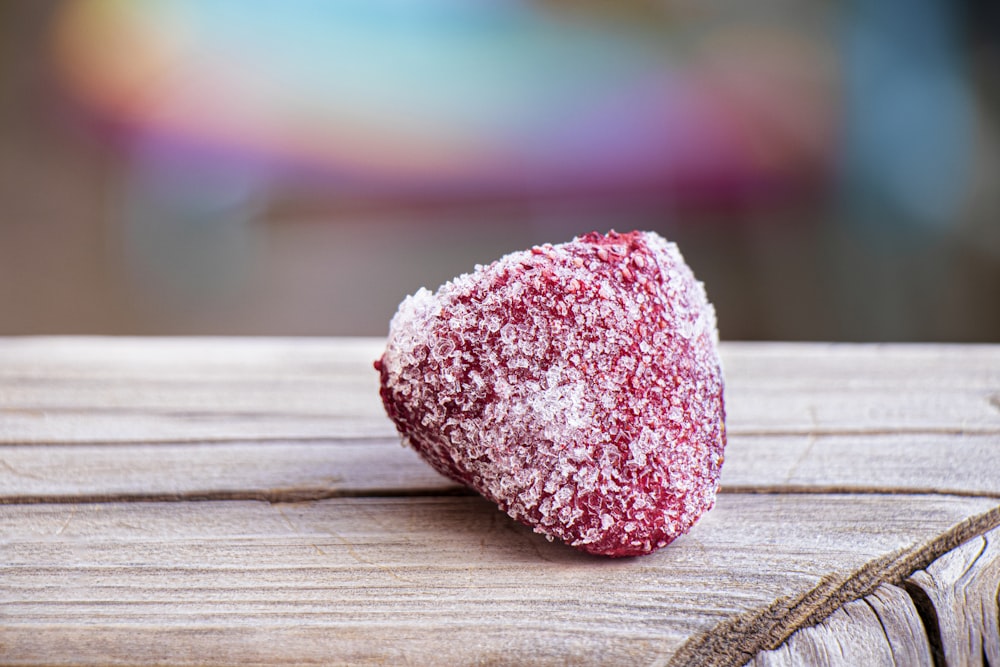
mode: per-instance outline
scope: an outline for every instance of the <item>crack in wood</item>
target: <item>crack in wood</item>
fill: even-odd
[[[918,585],[911,581],[903,581],[900,586],[910,597],[918,614],[930,647],[934,667],[947,667],[938,614],[935,606],[927,593]]]
[[[478,494],[468,488],[455,485],[451,487],[412,487],[404,488],[340,489],[318,488],[242,490],[175,493],[80,494],[66,495],[25,495],[0,497],[0,505],[69,504],[90,504],[136,502],[150,503],[167,502],[262,501],[272,503],[295,503],[326,500],[340,498],[372,498],[473,496]]]
[[[787,486],[795,476],[798,470],[811,454],[819,438],[812,432],[808,437],[806,444],[801,453],[789,468],[784,481]]]
[[[155,409],[147,407],[91,406],[74,407],[57,405],[40,408],[0,407],[0,415],[25,415],[39,417],[50,417],[55,415],[116,416],[129,416],[162,417],[194,421],[203,421],[207,420],[222,421],[233,419],[250,420],[274,419],[279,420],[318,419],[335,420],[344,416],[322,411],[308,411],[288,412],[256,410],[229,410],[211,409],[199,410]]]
[[[0,467],[8,471],[15,476],[29,479],[40,480],[44,480],[44,477],[22,471],[12,465],[4,459],[0,458]]]
[[[377,442],[399,446],[399,437],[382,434],[360,434],[319,436],[264,436],[256,437],[236,436],[230,437],[152,438],[112,440],[106,439],[82,439],[62,440],[50,439],[28,440],[22,439],[0,440],[0,446],[29,445],[33,447],[68,447],[81,446],[122,447],[172,445],[224,445],[269,446],[287,444],[324,444],[357,443],[371,444]]]
[[[82,438],[62,439],[51,438],[25,439],[0,439],[0,445],[65,446],[83,445],[122,446],[176,444],[228,444],[267,445],[279,443],[313,443],[370,442],[377,441],[398,443],[399,439],[391,425],[384,430],[365,427],[366,431],[339,436],[331,431],[331,435],[295,435],[257,436],[242,434],[230,436],[205,436],[129,439],[115,440],[103,438]],[[958,427],[942,427],[834,428],[743,429],[726,427],[729,438],[840,437],[902,436],[971,436],[1000,435],[1000,426],[988,425],[974,426],[965,425]],[[214,413],[206,413],[202,416],[214,416]]]
[[[876,608],[869,599],[869,596],[861,598],[864,603],[871,611],[874,616],[877,620],[882,633],[885,636],[887,644],[891,642],[891,634],[887,628],[881,616]],[[895,657],[893,661],[894,666],[896,664]]]

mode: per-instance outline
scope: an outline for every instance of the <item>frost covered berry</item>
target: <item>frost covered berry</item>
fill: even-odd
[[[441,286],[435,294],[423,288],[403,301],[391,323],[386,351],[375,365],[380,372],[382,401],[403,438],[439,472],[480,492],[517,520],[584,551],[611,556],[640,555],[664,546],[683,534],[714,504],[725,444],[723,387],[714,310],[675,245],[650,232],[598,234],[594,232],[560,245],[545,245],[505,256]]]

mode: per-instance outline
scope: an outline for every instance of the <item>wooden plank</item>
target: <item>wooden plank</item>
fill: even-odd
[[[739,434],[802,432],[815,435],[826,433],[866,434],[890,431],[896,433],[1000,433],[1000,345],[966,345],[725,343],[721,346],[729,396],[730,420],[739,423]]]
[[[651,557],[617,560],[599,559],[543,540],[477,497],[345,498],[299,504],[271,504],[253,501],[0,505],[0,662],[7,664],[302,664],[307,663],[398,664],[743,664],[761,648],[776,645],[805,620],[823,618],[849,599],[925,563],[963,538],[1000,522],[1000,512],[992,499],[925,496],[732,495],[720,497],[718,506],[687,536]]]
[[[89,445],[0,445],[0,503],[170,499],[258,499],[284,501],[362,495],[445,494],[460,492],[465,488],[442,476],[395,438],[391,440],[347,440],[331,442],[303,443],[298,441],[259,443],[228,442],[211,444],[183,443]]]
[[[817,391],[817,378],[827,388],[890,391],[904,384],[921,392],[943,393],[972,389],[996,391],[1000,361],[1000,346],[993,344],[908,344],[757,342],[740,342],[724,341],[721,346],[726,373],[738,378],[750,379],[755,385],[793,390]]]
[[[453,489],[455,485],[428,472],[409,452],[396,448],[397,435],[378,402],[376,376],[369,363],[381,350],[380,339],[319,340],[247,339],[27,339],[0,339],[0,443],[0,502],[119,495],[155,497],[304,497],[371,492],[399,493],[411,482],[418,492]],[[924,379],[928,370],[949,392],[961,387],[990,395],[1000,384],[995,352],[976,346],[902,347],[729,344],[723,348],[729,370],[729,445],[723,480],[725,490],[901,491],[997,494],[1000,433],[963,433],[969,423],[947,411],[937,415],[939,432],[866,432],[862,427],[841,424],[842,434],[824,435],[818,406],[837,404],[843,416],[890,410],[887,396],[907,397],[904,388],[919,389],[926,400],[941,394],[941,387]],[[791,433],[752,434],[779,418]],[[835,399],[808,395],[809,377]],[[1000,422],[1000,409],[995,420],[976,422],[988,431]],[[959,405],[975,401],[967,396],[947,394]],[[877,399],[856,393],[864,388],[881,393]],[[811,427],[794,421],[804,413],[810,414]],[[37,442],[55,443],[44,448],[30,447]],[[817,432],[796,436],[803,427]]]
[[[723,342],[721,348],[727,384],[729,417],[740,434],[780,433],[836,434],[895,433],[1000,433],[1000,345],[831,344],[789,343],[743,343]]]
[[[370,363],[381,354],[382,339],[323,340],[319,339],[196,339],[0,338],[0,443],[187,442],[391,437],[395,434],[377,399],[377,377]],[[727,372],[728,425],[731,435],[779,434],[972,433],[1000,435],[1000,352],[989,346],[801,346],[782,344],[723,343],[722,352]]]
[[[378,399],[378,378],[372,366],[385,344],[381,339],[133,338],[56,338],[0,338],[0,443],[22,443],[227,441],[394,437],[396,431],[386,417]]]
[[[243,378],[249,380],[273,380],[278,369],[284,377],[321,376],[344,373],[367,373],[384,348],[383,338],[295,338],[185,337],[181,338],[76,336],[72,337],[0,337],[0,378],[40,377],[45,379],[100,378],[106,381],[163,379],[196,380]],[[794,391],[817,391],[816,378],[822,378],[827,388],[889,390],[905,384],[919,391],[942,393],[972,389],[996,391],[1000,365],[1000,345],[842,344],[743,342],[724,341],[721,346],[726,373],[758,387]]]
[[[0,337],[0,378],[88,379],[98,377],[105,381],[162,379],[183,381],[242,378],[248,380],[268,381],[280,378],[326,377],[332,374],[352,374],[371,371],[371,362],[384,350],[385,340],[380,338],[248,337],[101,337],[81,336],[59,337]]]
[[[461,487],[439,475],[394,436],[386,439],[200,443],[25,445],[0,445],[0,503],[39,501],[163,498],[255,498],[282,501],[348,495],[458,492]],[[722,477],[722,492],[849,492],[938,493],[1000,497],[1000,435],[884,434],[845,436],[731,436]]]
[[[727,448],[722,477],[723,489],[728,492],[759,491],[779,492],[834,491],[859,492],[968,494],[1000,497],[1000,434],[897,434],[892,432],[880,434],[813,436],[733,436]]]

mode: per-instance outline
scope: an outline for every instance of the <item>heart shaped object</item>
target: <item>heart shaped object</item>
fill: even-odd
[[[405,299],[391,322],[386,351],[375,365],[380,372],[382,401],[404,440],[441,473],[478,491],[515,519],[589,553],[617,556],[647,554],[683,535],[714,504],[725,446],[723,383],[714,310],[675,245],[650,232],[611,233],[604,235],[594,232],[560,245],[545,245],[513,253],[442,285],[435,294],[423,289]]]

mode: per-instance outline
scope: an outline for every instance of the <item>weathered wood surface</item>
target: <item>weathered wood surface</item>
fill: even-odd
[[[546,541],[429,469],[399,442],[378,401],[372,361],[381,351],[378,339],[0,339],[0,664],[733,664],[974,664],[1000,664],[997,606],[1000,572],[1000,346],[724,344],[730,441],[718,506],[687,536],[652,556],[622,560],[596,559]]]
[[[798,630],[781,648],[760,653],[746,667],[797,667],[801,665],[827,665],[833,667],[890,667],[934,667],[932,652],[925,628],[912,600],[904,590],[892,584],[884,584],[871,594],[862,599],[849,602],[818,624]]]
[[[779,649],[760,653],[747,667],[792,667],[805,664],[818,664],[843,666],[870,665],[929,667],[940,665],[983,667],[1000,664],[1000,528],[995,528],[944,554],[923,570],[916,571],[899,586],[884,583],[874,593],[845,605],[819,624],[799,630]]]

